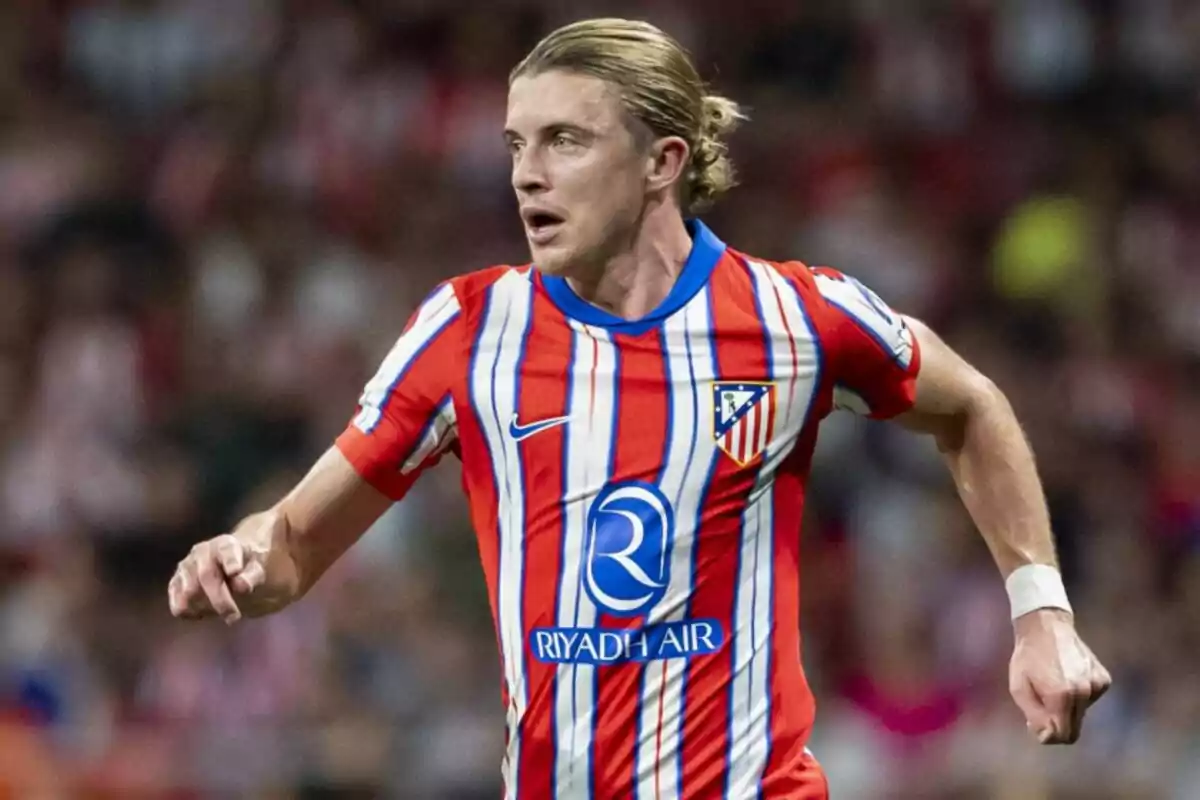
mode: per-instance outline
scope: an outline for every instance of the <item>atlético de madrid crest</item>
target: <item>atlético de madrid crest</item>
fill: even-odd
[[[714,413],[714,437],[719,448],[741,466],[749,465],[764,451],[772,438],[775,413],[775,386],[768,382],[715,382],[713,389]]]

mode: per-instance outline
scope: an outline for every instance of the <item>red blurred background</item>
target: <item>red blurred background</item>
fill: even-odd
[[[805,662],[820,701],[813,746],[840,798],[1194,798],[1200,796],[1200,106],[1200,4],[1186,0],[869,0],[810,2],[645,0],[630,2],[367,0],[13,0],[0,6],[0,797],[497,797],[503,731],[495,641],[454,465],[443,466],[388,515],[305,601],[274,618],[232,628],[177,623],[167,613],[165,582],[189,545],[278,498],[347,422],[359,391],[421,295],[449,274],[526,259],[501,133],[508,70],[543,33],[575,17],[618,14],[652,19],[687,44],[716,89],[748,104],[753,121],[731,143],[744,183],[707,218],[725,240],[764,257],[834,265],[863,279],[899,309],[925,318],[1009,392],[1039,457],[1079,624],[1117,679],[1074,749],[1039,749],[1005,693],[1011,636],[1002,584],[931,446],[894,429],[839,416],[823,427],[804,539]]]

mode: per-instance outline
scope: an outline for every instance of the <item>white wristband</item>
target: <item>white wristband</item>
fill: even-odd
[[[1011,573],[1006,580],[1006,586],[1011,608],[1011,615],[1013,620],[1032,611],[1047,608],[1061,609],[1071,613],[1072,609],[1059,571],[1052,566],[1040,564],[1028,564],[1018,568]]]

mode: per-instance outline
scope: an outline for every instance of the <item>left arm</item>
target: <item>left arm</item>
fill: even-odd
[[[813,304],[834,385],[834,405],[879,419],[897,419],[909,428],[932,434],[947,462],[963,502],[983,536],[1005,580],[1011,602],[1016,643],[1010,667],[1010,692],[1042,743],[1073,743],[1078,737],[1084,712],[1108,687],[1112,679],[1078,635],[1058,569],[1048,511],[1032,453],[1008,400],[994,384],[960,357],[924,324],[894,312],[879,296],[854,279],[833,269],[812,269],[811,286],[821,298]]]
[[[964,504],[982,534],[1004,578],[1012,601],[1016,644],[1010,668],[1010,691],[1042,743],[1074,743],[1079,735],[1085,710],[1107,690],[1112,678],[1075,631],[1073,616],[1059,574],[1047,507],[1030,446],[1006,397],[994,384],[966,362],[925,325],[911,318],[906,320],[922,356],[912,409],[896,418],[908,428],[933,435],[946,460]]]
[[[1039,564],[1058,568],[1048,511],[1031,450],[1006,396],[993,383],[966,362],[925,325],[911,318],[907,320],[923,356],[917,381],[914,407],[896,420],[909,429],[934,436],[952,474],[960,496],[1005,578],[1024,565]]]

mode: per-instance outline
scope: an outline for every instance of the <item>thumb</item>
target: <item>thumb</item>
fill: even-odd
[[[1030,730],[1044,743],[1054,732],[1053,716],[1043,703],[1040,697],[1027,677],[1021,676],[1015,679],[1009,691],[1017,705],[1024,715]]]

